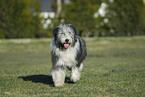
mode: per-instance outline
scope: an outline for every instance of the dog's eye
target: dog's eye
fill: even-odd
[[[64,33],[59,33],[62,35],[64,35]]]

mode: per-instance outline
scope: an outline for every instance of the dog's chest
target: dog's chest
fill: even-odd
[[[70,48],[68,49],[63,51],[59,51],[59,58],[57,64],[58,65],[65,65],[70,67],[77,64],[77,62],[75,58],[76,58],[77,50],[74,48]]]

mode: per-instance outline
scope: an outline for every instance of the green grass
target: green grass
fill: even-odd
[[[53,87],[53,85],[50,71],[51,67],[50,52],[50,41],[46,42],[36,41],[38,42],[24,43],[14,43],[8,42],[0,43],[0,96],[3,97],[45,97],[60,96],[60,97],[64,96],[71,97],[69,96],[84,97],[108,96],[110,97],[114,96],[114,97],[118,96],[129,97],[145,97],[145,37],[135,37],[131,38],[108,38],[86,39],[88,55],[84,63],[84,67],[82,73],[81,78],[76,84],[68,83],[67,81],[70,71],[67,71],[67,76],[66,81],[63,87]]]

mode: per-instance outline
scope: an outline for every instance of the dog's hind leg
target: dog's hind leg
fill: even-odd
[[[66,68],[65,67],[55,66],[57,67],[53,67],[51,72],[53,81],[54,82],[54,86],[63,86],[65,79],[66,72]]]
[[[70,80],[73,82],[77,82],[80,78],[81,74],[81,71],[83,67],[83,64],[81,62],[80,67],[74,66],[76,67],[72,67],[71,72]]]
[[[81,63],[79,67],[79,71],[81,71],[83,68],[83,63]]]

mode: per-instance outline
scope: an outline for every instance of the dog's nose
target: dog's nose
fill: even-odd
[[[65,43],[66,41],[68,44],[69,40],[70,39],[65,39]]]

